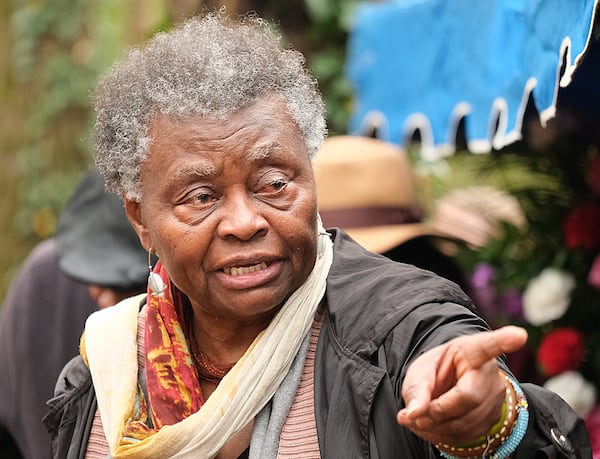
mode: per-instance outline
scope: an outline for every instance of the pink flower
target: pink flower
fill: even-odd
[[[588,277],[588,284],[593,287],[600,289],[600,254],[595,259],[589,272]]]
[[[585,419],[585,424],[589,434],[591,440],[593,457],[595,459],[600,459],[600,405],[596,405],[588,415]]]

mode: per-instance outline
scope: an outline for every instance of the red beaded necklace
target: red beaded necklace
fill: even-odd
[[[215,363],[211,360],[200,350],[194,333],[188,329],[188,334],[190,346],[190,353],[199,378],[207,381],[218,382],[228,373],[235,364],[236,363],[226,364],[224,365]]]
[[[208,358],[204,353],[199,350],[195,338],[192,339],[191,353],[193,361],[198,373],[199,378],[209,381],[220,381],[231,369],[236,364],[227,364],[223,365],[215,363]]]
[[[207,357],[200,349],[192,329],[193,319],[193,311],[191,306],[187,300],[184,304],[183,316],[184,314],[184,321],[187,325],[185,329],[190,349],[190,354],[199,378],[211,382],[219,382],[231,369],[236,363],[222,365],[214,362]]]

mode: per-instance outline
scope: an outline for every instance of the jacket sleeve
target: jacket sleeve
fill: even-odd
[[[87,444],[97,405],[91,375],[81,356],[76,356],[66,364],[57,381],[53,398],[47,402],[49,409],[43,420],[44,424],[51,436],[53,457],[57,459],[85,459]]]
[[[524,437],[512,457],[516,459],[548,458],[565,459],[592,459],[591,443],[583,420],[573,411],[569,405],[556,394],[537,385],[526,383],[519,383],[527,398],[529,414],[528,427]],[[399,397],[403,376],[407,367],[414,358],[429,349],[458,336],[488,329],[487,325],[477,315],[460,305],[449,303],[424,305],[411,313],[405,320],[401,327],[394,332],[395,343],[388,345],[392,358],[388,363],[396,377],[395,384],[397,397]],[[405,362],[402,368],[394,368],[397,363],[394,359],[394,350],[398,348],[401,340],[412,333],[410,349],[404,356],[395,358]],[[499,358],[499,365],[504,370],[511,373],[504,360]],[[400,397],[399,404],[403,404]],[[401,335],[397,334],[402,329]]]

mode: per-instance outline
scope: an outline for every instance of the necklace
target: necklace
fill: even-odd
[[[234,364],[229,364],[221,365],[213,362],[202,352],[197,347],[196,340],[193,338],[192,349],[192,358],[198,374],[199,378],[210,381],[219,381],[230,371]]]
[[[190,304],[186,303],[183,311],[185,323],[189,325],[186,328],[186,334],[188,339],[191,357],[199,379],[218,383],[231,369],[236,363],[222,365],[214,362],[207,357],[200,349],[198,345],[197,340],[193,332],[191,324],[193,324],[193,312]]]
[[[216,382],[220,381],[231,369],[236,363],[222,365],[216,363],[211,360],[200,350],[195,335],[189,330],[190,353],[199,378],[209,381]]]

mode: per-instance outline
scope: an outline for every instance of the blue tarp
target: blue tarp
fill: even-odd
[[[355,89],[355,105],[349,131],[358,135],[377,125],[379,136],[385,140],[405,145],[417,128],[420,134],[423,156],[430,159],[454,153],[457,127],[461,118],[465,117],[465,133],[469,150],[476,153],[502,147],[519,139],[526,104],[531,93],[543,123],[554,115],[559,87],[568,85],[576,68],[582,61],[588,49],[597,0],[397,0],[385,2],[369,2],[359,6],[348,44],[347,73]]]

